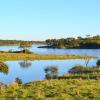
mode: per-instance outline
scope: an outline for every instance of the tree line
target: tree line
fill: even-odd
[[[17,40],[0,40],[0,46],[7,46],[20,45],[20,43],[24,42],[28,42],[32,44],[35,44],[44,43],[44,41],[29,41]]]
[[[84,38],[79,36],[80,37],[74,38],[70,37],[70,38],[54,39],[48,39],[45,41],[47,45],[47,46],[44,47],[51,48],[72,48],[87,49],[100,49],[100,36],[99,35],[95,36],[92,36],[92,37],[88,35]]]

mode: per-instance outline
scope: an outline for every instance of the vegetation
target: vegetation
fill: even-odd
[[[31,42],[33,44],[37,44],[44,43],[44,41],[28,41],[16,40],[0,40],[0,46],[14,46],[12,45],[16,46],[15,45],[19,46],[21,42]]]
[[[70,100],[99,100],[100,98],[100,81],[98,80],[89,80],[73,79],[69,80],[63,79],[50,79],[52,80],[36,81],[26,84],[23,85],[19,84],[20,85],[13,84],[8,86],[4,89],[0,90],[0,96],[1,100],[2,98],[4,99],[6,98],[8,100],[18,99],[19,100],[67,100],[65,99]]]
[[[100,60],[97,61],[97,66],[90,67],[86,67],[79,65],[76,66],[71,68],[69,71],[69,73],[64,75],[58,78],[63,79],[61,78],[66,79],[78,79],[76,78],[80,79],[78,78],[87,79],[100,79],[100,67],[99,62]]]
[[[97,66],[100,66],[100,60],[97,61]]]
[[[7,86],[3,86],[2,84],[2,88],[0,90],[0,99],[4,99],[11,100],[15,99],[22,100],[30,100],[28,99],[37,100],[66,100],[67,97],[67,100],[99,100],[100,98],[100,66],[98,66],[99,59],[97,62],[97,66],[91,67],[84,67],[80,65],[78,65],[70,69],[68,74],[62,75],[64,76],[57,77],[58,71],[58,70],[57,66],[49,66],[44,69],[45,72],[48,77],[46,78],[50,80],[38,81],[34,81],[26,84],[22,84],[22,83],[21,79],[17,78],[16,77],[15,82],[16,84],[13,83]],[[48,74],[50,75],[47,75]]]
[[[31,54],[17,53],[0,53],[0,60],[3,61],[16,60],[51,60],[49,59],[53,60],[58,59],[63,59],[61,60],[66,59],[78,59],[91,58],[97,58],[94,56],[86,56],[72,55],[67,55],[59,54],[61,55],[53,54]]]
[[[92,37],[88,36],[85,38],[80,37],[74,38],[69,38],[63,39],[65,38],[61,39],[50,39],[46,40],[46,44],[49,46],[45,46],[43,47],[52,48],[72,48],[76,49],[74,48],[83,49],[100,49],[100,36],[94,36]]]
[[[100,73],[100,69],[99,66],[95,67],[84,67],[80,65],[78,65],[74,67],[69,70],[69,73],[76,73],[74,74],[78,73],[76,74],[89,73]]]
[[[44,69],[44,70],[46,74],[45,77],[47,79],[53,79],[58,77],[58,70],[57,66],[49,66]]]
[[[22,84],[22,80],[21,79],[17,77],[15,80],[15,83],[20,84]]]
[[[0,61],[0,72],[5,73],[3,74],[8,74],[8,65],[3,62]]]
[[[19,48],[20,48],[22,49],[22,53],[31,53],[29,49],[32,45],[32,43],[31,42],[27,42],[23,41],[22,43],[21,41]]]

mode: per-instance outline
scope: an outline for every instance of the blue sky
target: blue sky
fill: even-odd
[[[68,37],[85,36],[86,34],[95,35],[100,34],[100,0],[0,0],[0,39],[14,39],[33,40],[44,40],[48,38],[64,38]]]

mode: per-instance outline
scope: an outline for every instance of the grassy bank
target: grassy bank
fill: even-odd
[[[23,85],[19,85],[13,84],[9,86],[4,89],[0,90],[0,99],[3,100],[5,99],[3,98],[7,98],[7,100],[12,100],[16,98],[16,100],[18,99],[19,100],[100,100],[100,80],[89,80],[73,79],[69,80],[63,79],[60,80],[56,79],[51,79],[53,80],[37,81],[33,82]]]
[[[30,54],[16,53],[0,53],[0,61],[4,61],[15,60],[52,60],[61,59],[59,60],[64,59],[84,59],[91,58],[95,58],[97,57],[91,56],[86,56],[72,55],[67,55],[59,54],[61,55],[53,54]]]

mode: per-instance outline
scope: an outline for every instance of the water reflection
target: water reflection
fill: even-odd
[[[85,65],[87,67],[91,59],[86,56],[84,59]]]
[[[70,68],[71,69],[73,66],[78,65],[86,66],[85,65],[84,59],[70,59],[66,60],[40,60],[28,61],[30,60],[26,61],[8,61],[4,62],[9,66],[4,68],[7,70],[5,70],[3,69],[1,74],[0,72],[0,81],[6,84],[11,84],[17,77],[21,79],[24,85],[25,82],[26,83],[30,82],[34,80],[45,80],[43,79],[48,78],[48,74],[52,76],[51,79],[54,76],[60,76],[68,72]],[[88,67],[96,66],[97,59],[91,59],[88,64]],[[54,72],[50,71],[51,69],[45,72],[44,69],[46,69],[49,65],[49,67],[53,65],[56,66],[58,70],[54,71],[56,70],[52,71]],[[3,74],[6,73],[7,73],[7,75]]]
[[[19,63],[20,67],[23,68],[28,68],[32,66],[32,65],[31,61],[25,60],[20,62]]]
[[[9,70],[8,65],[3,62],[0,62],[0,72],[6,74],[8,74]]]

